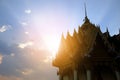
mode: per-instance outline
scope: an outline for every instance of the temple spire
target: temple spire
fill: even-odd
[[[87,14],[86,3],[84,3],[85,13],[85,20],[84,18],[85,23],[88,22],[89,22],[89,20],[87,16]]]
[[[109,37],[110,36],[109,31],[107,26],[106,28],[106,36]]]
[[[109,33],[108,28],[107,26],[106,28],[106,32]]]
[[[74,30],[73,35],[74,37],[77,33],[75,29]]]
[[[84,3],[85,13],[85,17],[87,17],[86,5],[86,3]]]

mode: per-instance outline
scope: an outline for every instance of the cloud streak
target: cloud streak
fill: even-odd
[[[4,32],[10,29],[11,29],[11,25],[2,25],[0,28],[0,32]]]
[[[19,43],[18,47],[23,49],[28,46],[32,46],[33,44],[33,42],[29,41],[24,43]]]
[[[26,22],[21,22],[19,23],[23,26],[27,26],[29,24]]]
[[[25,10],[26,15],[27,14],[30,14],[32,11],[29,9]]]

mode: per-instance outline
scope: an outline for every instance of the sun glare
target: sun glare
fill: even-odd
[[[47,49],[52,53],[52,57],[54,58],[58,49],[59,44],[59,40],[58,37],[51,35],[44,37],[44,42]]]
[[[40,35],[41,37],[42,40],[43,38],[43,45],[45,45],[45,46],[44,48],[48,50],[53,54],[50,55],[54,58],[58,49],[60,40],[60,36],[56,36],[60,34],[58,33],[57,32],[59,27],[63,26],[63,24],[67,22],[64,22],[68,20],[64,20],[64,19],[60,17],[64,17],[60,15],[62,14],[54,14],[54,15],[50,12],[52,11],[45,11],[41,13],[40,14],[32,12],[34,13],[32,13],[33,15],[31,16],[32,26],[36,26],[35,27],[31,27],[31,31],[34,30],[33,33],[36,35]],[[37,40],[39,40],[38,36],[36,39]]]

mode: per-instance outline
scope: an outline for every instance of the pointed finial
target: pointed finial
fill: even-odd
[[[86,3],[84,3],[85,13],[85,17],[87,17],[86,5]]]
[[[109,33],[108,28],[107,26],[106,28],[106,32]]]
[[[89,20],[87,17],[87,12],[86,7],[86,3],[84,3],[85,13],[85,20],[84,18],[85,23],[90,21]]]
[[[74,27],[74,32],[77,33],[75,28]]]
[[[110,37],[109,31],[107,26],[106,28],[106,36],[109,37]]]
[[[70,36],[70,34],[68,30],[67,32],[67,36]]]
[[[73,36],[74,35],[78,34],[77,33],[75,29],[74,30]]]
[[[66,39],[64,38],[64,34],[62,32],[61,40],[62,40]]]

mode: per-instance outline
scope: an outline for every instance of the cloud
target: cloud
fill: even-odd
[[[29,9],[25,10],[26,15],[27,14],[30,14],[32,11]]]
[[[28,46],[32,46],[33,44],[33,42],[29,41],[24,43],[19,43],[18,47],[23,49],[24,48]]]
[[[29,75],[33,73],[34,71],[32,69],[28,69],[18,70],[19,69],[15,70],[19,72],[23,75]]]
[[[50,59],[52,58],[48,55],[50,55],[49,51],[43,50],[39,49],[41,50],[31,47],[33,48],[28,48],[22,49],[18,48],[18,44],[14,44],[13,46],[13,44],[8,46],[5,42],[0,41],[0,46],[1,60],[2,64],[0,64],[0,80],[40,80],[38,79],[43,80],[53,80],[53,79],[57,80],[56,70],[52,67],[50,66],[51,64]],[[32,41],[28,41],[21,44],[23,44],[32,45],[33,43],[31,44]],[[32,55],[29,53],[33,53]],[[46,62],[43,62],[44,61]]]
[[[45,63],[51,63],[52,61],[52,56],[48,56],[42,61]]]
[[[0,65],[2,63],[3,57],[0,53]]]
[[[13,53],[11,53],[10,56],[14,57],[16,55]]]
[[[21,22],[19,23],[23,26],[27,26],[29,24],[26,22]]]
[[[11,25],[2,25],[0,28],[0,32],[5,32],[7,30],[11,29]]]
[[[30,33],[26,31],[25,34],[28,35]]]

